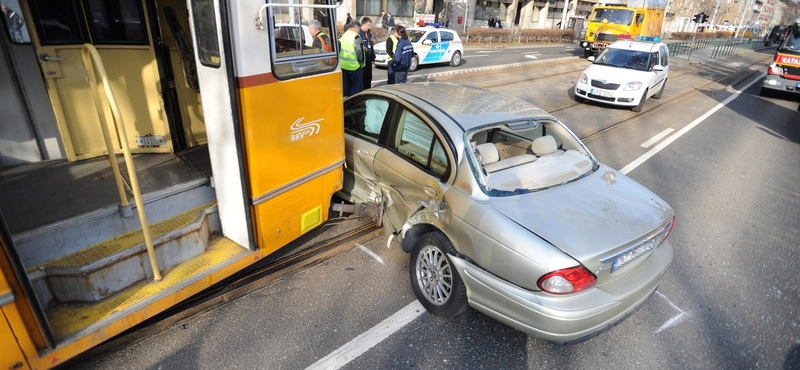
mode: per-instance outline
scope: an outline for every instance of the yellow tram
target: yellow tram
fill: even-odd
[[[82,184],[103,182],[120,195],[115,202],[33,226],[14,221],[52,212],[27,208],[11,198],[50,196],[20,182],[24,176],[0,177],[0,268],[0,369],[45,369],[54,367],[182,301],[268,255],[327,220],[332,194],[341,189],[344,148],[341,76],[336,52],[313,47],[308,32],[308,21],[319,21],[324,32],[335,41],[334,3],[330,0],[135,0],[90,1],[72,0],[6,0],[25,19],[23,33],[5,35],[0,73],[11,76],[14,91],[36,137],[30,141],[41,164],[31,169],[63,168],[61,194],[48,203],[58,206],[68,196],[77,207],[92,202],[99,192],[71,192]],[[180,176],[167,169],[172,154],[198,147],[207,149],[210,175],[195,177],[192,184],[170,183],[169,187],[156,189],[146,180],[139,187],[136,178],[154,178],[153,182]],[[30,164],[23,150],[17,157],[0,159],[0,170],[18,174],[33,166],[12,167],[14,159]],[[128,178],[111,159],[111,171],[103,158],[110,152],[125,154]],[[154,173],[147,177],[133,167],[166,158],[150,167]],[[24,143],[28,140],[0,141],[0,146]],[[43,114],[51,118],[53,128],[48,132]],[[14,182],[18,194],[2,190]]]

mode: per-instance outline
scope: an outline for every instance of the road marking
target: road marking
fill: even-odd
[[[391,335],[419,317],[426,309],[416,300],[380,323],[360,335],[310,366],[306,370],[316,369],[331,370],[335,370],[344,366],[387,338]]]
[[[497,51],[475,51],[478,53],[492,53]]]
[[[376,254],[364,246],[360,244],[356,243],[355,245],[362,250],[382,264],[385,265],[385,264],[381,257]]]
[[[750,82],[742,88],[737,90],[730,96],[713,108],[665,140],[639,157],[629,164],[619,170],[620,173],[627,174],[665,148],[680,137],[701,123],[713,114],[736,98],[745,90],[764,77],[764,73],[761,73]]]
[[[538,59],[536,55],[525,55],[525,57],[534,59]]]
[[[490,56],[487,54],[481,54],[477,55],[469,55],[468,57],[466,56],[463,58],[467,58],[482,57]]]
[[[663,131],[642,144],[641,143],[641,147],[645,148],[649,148],[652,145],[657,142],[670,133],[674,131],[674,129],[670,128],[668,128]]]
[[[656,293],[669,303],[671,306],[680,312],[679,314],[671,318],[662,324],[654,333],[659,333],[676,323],[685,316],[689,316],[689,314],[678,307],[674,304],[664,295],[656,290],[655,294]]]
[[[539,51],[532,51],[523,53],[524,54],[541,54],[541,52]]]

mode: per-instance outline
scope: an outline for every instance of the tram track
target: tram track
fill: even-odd
[[[197,316],[264,287],[293,273],[315,265],[335,256],[348,246],[352,247],[355,243],[382,235],[384,231],[376,223],[372,222],[321,241],[301,250],[272,260],[268,257],[189,298],[124,332],[118,335],[113,339],[70,360],[71,363],[76,363],[117,351],[125,347],[142,341],[170,327],[181,325]]]

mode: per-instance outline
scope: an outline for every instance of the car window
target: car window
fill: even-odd
[[[393,147],[398,153],[421,166],[428,171],[440,176],[442,176],[447,172],[448,164],[448,160],[442,145],[435,136],[433,130],[421,119],[410,111],[403,109],[399,116],[398,124]]]
[[[431,40],[433,42],[438,42],[438,35],[437,37],[438,32],[431,32],[425,36],[426,41],[427,40]]]
[[[423,36],[425,33],[425,31],[417,30],[410,30],[412,31],[408,31],[408,38],[411,43],[416,43],[421,40]]]
[[[455,40],[454,39],[453,33],[444,31],[440,31],[440,37],[442,42]]]
[[[666,67],[669,63],[668,58],[669,60],[669,54],[668,49],[666,46],[662,45],[660,48],[661,60],[661,65]]]
[[[656,50],[656,52],[651,53],[651,57],[648,66],[648,71],[652,71],[653,67],[657,64],[659,63],[659,54]]]
[[[389,106],[389,102],[383,99],[377,98],[370,98],[365,100],[349,104],[345,107],[344,116],[344,120],[345,130],[349,133],[374,143],[378,142]]]

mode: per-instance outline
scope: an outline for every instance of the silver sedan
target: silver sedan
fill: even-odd
[[[395,85],[367,90],[345,100],[346,168],[342,196],[352,202],[378,209],[383,226],[391,236],[388,241],[410,254],[409,274],[414,294],[429,312],[443,316],[456,315],[470,306],[506,324],[537,337],[561,343],[573,343],[589,339],[625,319],[654,292],[673,258],[673,248],[667,240],[674,223],[674,212],[666,202],[633,180],[598,162],[578,138],[567,127],[545,111],[525,101],[483,89],[453,84],[426,83]]]

